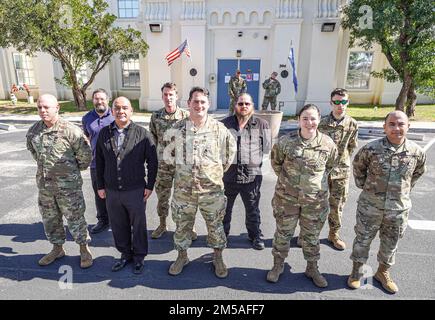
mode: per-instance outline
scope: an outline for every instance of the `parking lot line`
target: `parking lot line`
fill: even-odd
[[[418,230],[424,230],[435,231],[435,221],[425,220],[408,220],[408,224],[410,227],[410,228]]]
[[[435,138],[431,139],[424,147],[423,149],[426,153],[430,147],[435,143]]]
[[[4,151],[0,152],[0,155],[8,153],[17,152],[23,151],[28,149],[26,148],[19,148],[21,149],[16,149]]]

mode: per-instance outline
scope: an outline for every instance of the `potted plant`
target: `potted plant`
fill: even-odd
[[[14,84],[13,84],[10,91],[10,95],[11,101],[13,105],[16,105],[18,100],[15,94],[15,92],[18,92],[19,90],[19,88]]]
[[[30,89],[28,85],[24,83],[23,86],[24,90],[26,91],[28,96],[27,95],[27,99],[28,103],[33,104],[34,102],[33,96],[31,94]]]

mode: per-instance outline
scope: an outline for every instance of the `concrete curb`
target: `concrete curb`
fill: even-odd
[[[4,123],[0,123],[0,129],[3,130],[9,131],[16,130],[16,127],[13,125]]]

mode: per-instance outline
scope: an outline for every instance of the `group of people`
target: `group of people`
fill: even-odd
[[[152,239],[160,238],[167,230],[167,218],[170,210],[176,227],[173,238],[178,257],[169,267],[168,273],[176,277],[189,262],[187,251],[197,236],[194,226],[198,209],[207,224],[207,245],[213,249],[213,263],[215,275],[220,278],[227,278],[228,270],[223,258],[223,250],[227,247],[234,203],[239,193],[244,204],[246,229],[253,248],[259,250],[265,249],[259,208],[263,157],[270,152],[271,166],[278,177],[272,202],[273,216],[277,222],[273,241],[273,266],[265,278],[270,282],[277,282],[284,271],[284,262],[289,252],[291,239],[299,222],[300,228],[298,240],[307,264],[305,274],[318,288],[329,285],[317,266],[320,256],[319,235],[327,219],[329,226],[328,239],[337,250],[344,250],[346,245],[339,235],[344,204],[347,198],[351,166],[351,155],[357,147],[358,125],[346,112],[349,102],[347,90],[338,88],[332,91],[330,98],[331,113],[321,119],[318,106],[306,104],[299,112],[299,129],[280,138],[273,146],[269,124],[254,114],[255,107],[251,96],[245,92],[235,96],[234,113],[219,122],[207,113],[210,106],[208,89],[194,86],[189,92],[188,111],[177,106],[178,94],[176,84],[168,82],[161,87],[163,108],[152,114],[149,131],[130,120],[134,109],[126,97],[117,97],[109,109],[109,95],[101,88],[92,94],[94,108],[83,117],[83,130],[59,117],[59,104],[53,95],[41,95],[37,103],[40,120],[27,131],[27,146],[38,164],[37,181],[39,192],[38,202],[46,235],[54,248],[38,262],[43,267],[64,256],[65,233],[62,217],[66,218],[69,230],[80,247],[80,266],[85,269],[92,265],[93,259],[88,244],[90,240],[84,215],[85,209],[80,171],[90,167],[98,220],[91,233],[102,232],[111,226],[115,245],[121,256],[112,267],[112,271],[119,271],[132,262],[135,275],[142,273],[148,246],[145,209],[147,200],[155,188],[158,201],[157,208],[160,224],[152,233]],[[355,289],[361,286],[362,266],[367,260],[371,242],[379,230],[381,243],[378,254],[379,267],[375,277],[389,293],[399,291],[388,270],[393,265],[399,239],[403,236],[411,206],[410,191],[425,170],[426,156],[419,146],[405,138],[410,124],[404,112],[394,111],[386,116],[384,126],[386,137],[372,142],[360,149],[353,160],[353,174],[357,187],[363,189],[359,197],[352,254],[353,267],[347,285]]]
[[[277,101],[277,97],[281,91],[281,85],[277,78],[278,73],[274,71],[269,78],[268,78],[261,84],[264,90],[264,94],[262,106],[262,110],[267,110],[270,103],[271,110],[276,110]],[[235,111],[235,105],[237,102],[238,97],[242,94],[247,92],[247,84],[246,80],[242,76],[241,71],[237,69],[234,76],[231,77],[228,83],[228,94],[230,98],[229,115],[233,115]]]

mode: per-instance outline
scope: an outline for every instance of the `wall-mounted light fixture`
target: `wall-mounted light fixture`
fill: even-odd
[[[243,31],[238,31],[238,37],[242,37],[243,35]]]
[[[335,28],[336,23],[334,22],[330,22],[332,23],[323,23],[321,27],[321,32],[333,32]]]
[[[150,23],[149,25],[151,33],[152,32],[157,32],[155,33],[162,32],[162,24],[160,23]]]
[[[242,55],[242,50],[237,50],[236,53],[236,57],[241,57]]]

